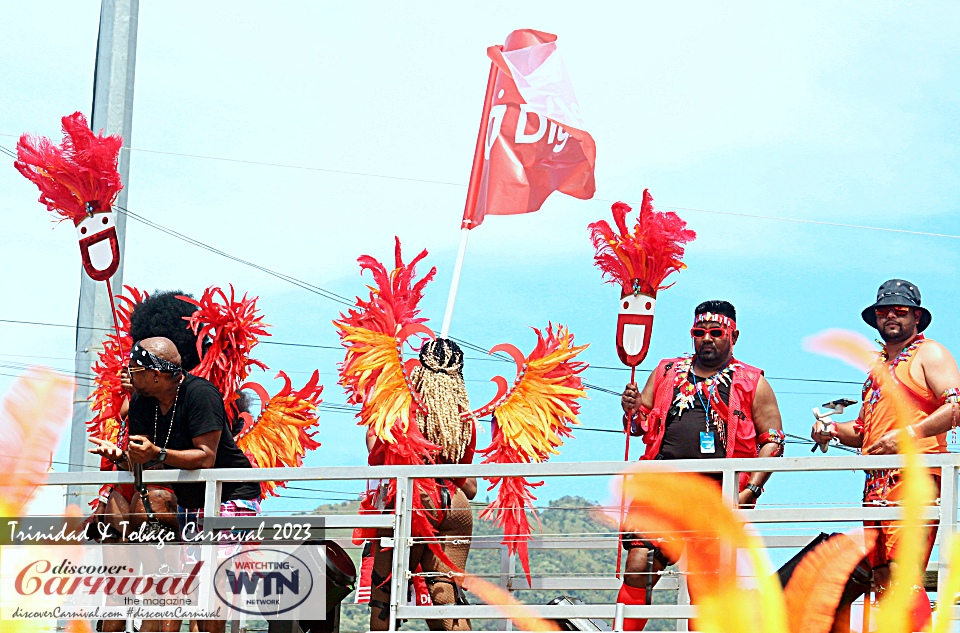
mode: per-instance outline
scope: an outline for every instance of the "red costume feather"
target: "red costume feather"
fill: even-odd
[[[249,422],[236,439],[238,446],[250,457],[253,467],[301,466],[305,453],[320,446],[314,438],[319,421],[316,410],[323,387],[319,383],[319,372],[315,371],[309,382],[299,390],[294,390],[288,377],[282,372],[276,377],[284,379],[284,387],[272,398],[256,383],[241,384],[254,366],[267,369],[265,363],[249,358],[250,350],[257,344],[259,336],[267,335],[261,316],[257,314],[256,298],[236,300],[232,286],[230,298],[220,288],[209,287],[199,302],[183,295],[178,298],[198,306],[198,310],[182,323],[184,328],[195,328],[202,362],[190,373],[212,381],[221,393],[227,406],[235,400],[240,389],[250,388],[262,396],[262,410],[255,422],[248,414]],[[147,293],[130,286],[124,286],[129,296],[118,296],[119,345],[115,332],[107,335],[94,370],[96,387],[92,395],[94,417],[87,425],[90,434],[123,446],[126,440],[126,430],[118,418],[121,408],[129,396],[121,384],[121,373],[128,360],[121,350],[128,353],[134,343],[129,334],[131,315],[136,306],[148,297]],[[277,495],[276,489],[284,482],[262,482],[262,494]],[[115,464],[103,457],[100,470],[115,470]],[[212,341],[204,355],[203,343]]]
[[[493,442],[479,453],[485,455],[484,463],[525,463],[546,461],[563,443],[562,438],[572,436],[571,426],[578,423],[579,399],[586,396],[579,374],[587,368],[587,364],[573,359],[588,346],[573,346],[573,333],[560,324],[554,328],[551,323],[545,331],[534,328],[538,340],[534,349],[525,359],[521,352],[511,345],[500,345],[490,351],[503,350],[511,354],[517,365],[518,373],[511,390],[506,392],[506,381],[502,378],[494,379],[501,388],[497,398],[473,414],[479,416],[493,411],[495,424]],[[489,478],[492,487],[500,486],[497,498],[479,515],[504,529],[504,542],[511,554],[518,553],[529,582],[530,574],[527,546],[532,531],[526,513],[528,509],[536,515],[533,504],[536,498],[531,491],[544,482],[530,482],[521,477]]]
[[[187,320],[189,326],[197,337],[197,350],[202,362],[190,373],[212,382],[219,390],[229,411],[237,396],[239,386],[246,380],[252,367],[268,370],[267,364],[250,357],[253,347],[258,344],[260,336],[270,336],[256,307],[257,297],[248,298],[246,294],[239,301],[231,284],[229,298],[221,288],[211,287],[205,290],[200,300],[184,296],[178,298],[199,307]],[[210,344],[205,354],[203,348],[209,339]]]
[[[39,201],[63,220],[70,219],[76,226],[87,216],[98,211],[109,211],[123,186],[118,170],[118,160],[122,139],[119,135],[106,136],[92,132],[83,113],[77,112],[61,119],[64,138],[61,145],[56,145],[48,138],[22,135],[17,145],[17,160],[13,163],[17,170],[39,188],[41,193]]]
[[[596,251],[595,263],[610,283],[621,284],[623,297],[638,291],[655,298],[657,291],[670,287],[662,285],[665,278],[673,272],[683,269],[684,245],[697,238],[695,232],[686,228],[686,222],[673,212],[660,213],[653,210],[652,197],[648,190],[644,190],[641,209],[632,234],[626,224],[626,214],[632,210],[626,203],[618,202],[612,206],[613,216],[617,231],[613,230],[606,221],[602,220],[587,225]]]
[[[335,323],[346,351],[345,358],[340,367],[340,383],[347,393],[349,403],[361,405],[359,424],[370,428],[378,439],[370,460],[373,465],[421,465],[434,463],[440,449],[423,436],[416,421],[415,410],[424,406],[412,386],[403,362],[402,346],[410,333],[427,330],[421,325],[427,320],[418,317],[424,287],[436,276],[434,267],[417,282],[415,266],[428,255],[425,249],[408,264],[403,264],[400,241],[395,239],[395,268],[388,273],[384,265],[370,256],[363,256],[358,259],[362,270],[369,270],[375,282],[368,299],[357,298],[356,309],[350,309]],[[416,479],[411,503],[412,509],[411,529],[414,536],[427,542],[434,554],[452,568],[456,568],[436,542],[436,528],[424,503],[427,498],[434,509],[440,506],[439,487],[433,479]],[[370,496],[361,502],[361,511],[376,512]],[[392,502],[396,495],[396,483],[394,479],[389,485],[387,501]]]

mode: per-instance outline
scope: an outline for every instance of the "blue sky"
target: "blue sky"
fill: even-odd
[[[484,49],[518,27],[556,32],[588,129],[597,142],[596,200],[580,201],[556,195],[535,215],[490,218],[471,237],[452,334],[485,347],[508,341],[528,350],[535,340],[527,327],[563,322],[592,347],[583,356],[594,365],[618,367],[613,341],[617,295],[593,267],[586,224],[609,215],[612,200],[638,201],[648,187],[661,210],[677,209],[698,234],[675,286],[660,295],[649,367],[656,358],[686,353],[692,309],[703,299],[726,298],[738,306],[741,333],[737,356],[766,370],[780,402],[787,433],[808,434],[811,407],[841,396],[858,398],[858,385],[775,380],[786,377],[859,382],[857,371],[802,351],[802,338],[828,327],[846,327],[873,336],[858,317],[884,279],[901,276],[918,284],[935,319],[928,333],[955,351],[957,239],[821,225],[811,220],[960,236],[957,218],[960,52],[957,6],[865,2],[780,5],[689,3],[588,5],[558,2],[394,5],[292,2],[280,4],[166,2],[141,4],[128,206],[132,211],[226,251],[352,298],[365,289],[354,260],[363,253],[389,259],[396,234],[410,254],[426,247],[439,272],[422,308],[438,329],[458,241],[459,224],[488,65]],[[99,3],[88,1],[62,4],[20,3],[4,7],[7,34],[0,43],[0,144],[11,149],[24,130],[58,137],[61,115],[90,108]],[[177,288],[196,293],[213,283],[258,295],[276,341],[336,346],[335,319],[341,306],[130,221],[124,281],[148,290]],[[73,230],[53,226],[36,200],[36,190],[9,166],[0,170],[1,249],[7,272],[0,279],[0,319],[75,323],[80,265]],[[36,362],[72,368],[73,331],[0,322],[0,364]],[[340,351],[262,345],[257,351],[268,364],[301,379],[320,368],[327,402],[344,402],[334,376]],[[347,414],[324,412],[313,466],[362,463],[362,433]],[[844,472],[823,486],[773,479],[765,502],[857,501],[860,475]],[[559,460],[620,459],[623,439],[614,434],[578,432]],[[618,398],[594,391],[582,410],[585,427],[618,427]],[[481,405],[492,392],[487,379],[510,366],[479,359],[467,367],[471,398]],[[574,492],[599,501],[607,496],[605,481],[541,488],[546,499]],[[590,369],[587,381],[618,391],[627,377],[622,370]],[[183,154],[308,167],[301,169],[188,157]],[[273,510],[310,506],[307,500],[270,501]],[[791,222],[729,214],[792,218]]]

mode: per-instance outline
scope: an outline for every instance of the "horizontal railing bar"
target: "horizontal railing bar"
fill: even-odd
[[[400,477],[458,478],[463,477],[494,477],[601,476],[621,474],[625,468],[624,462],[548,462],[527,464],[480,464],[413,466],[353,466],[243,469],[223,469],[144,471],[144,480],[149,483],[172,482],[183,483],[213,481],[246,482],[275,481],[302,481],[388,479]],[[698,473],[747,472],[765,471],[776,472],[800,472],[903,468],[906,459],[901,455],[880,456],[837,456],[708,460],[658,460],[634,462],[628,465],[631,469],[644,472],[673,472],[678,471]],[[105,483],[132,483],[130,473],[91,471],[87,472],[50,473],[46,483],[52,485],[93,485]],[[960,466],[960,454],[921,455],[925,466]]]
[[[534,576],[532,580],[532,586],[528,584],[526,578],[521,576],[510,577],[508,584],[508,589],[514,591],[539,590],[619,590],[622,584],[622,580],[617,579],[612,574],[608,577],[578,577],[574,576],[541,578]],[[667,576],[660,579],[654,588],[655,591],[660,590],[666,591],[679,589],[679,579],[675,576]]]
[[[501,607],[489,605],[446,605],[442,606],[398,606],[397,617],[401,619],[436,619],[455,618],[492,619],[510,619],[512,614],[508,615]],[[616,605],[524,605],[525,608],[545,619],[593,618],[604,619],[612,619],[615,615]],[[665,605],[624,605],[624,617],[643,618],[680,619],[695,618],[697,610],[695,606]]]
[[[759,508],[743,511],[744,518],[749,522],[756,523],[770,523],[853,522],[865,520],[896,520],[902,518],[903,512],[902,507],[896,506],[885,507],[866,506],[862,507],[815,508]],[[926,520],[936,520],[940,518],[940,510],[936,505],[922,508],[920,518]]]
[[[204,517],[203,522],[204,530],[226,529],[253,530],[263,525],[265,529],[270,529],[275,524],[283,525],[288,524],[308,524],[312,527],[327,529],[356,528],[379,528],[392,529],[394,525],[394,515],[298,515],[294,517],[285,517],[281,520],[267,516],[223,517]]]

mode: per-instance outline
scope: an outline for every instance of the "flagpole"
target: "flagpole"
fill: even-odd
[[[497,69],[495,64],[491,62],[483,108],[473,160],[464,211],[459,249],[454,269],[440,336],[446,339],[449,333],[455,303],[470,229],[474,226],[472,218],[477,205],[482,174],[489,117],[493,99],[497,75]]]

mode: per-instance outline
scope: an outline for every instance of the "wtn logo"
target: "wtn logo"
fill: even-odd
[[[249,572],[241,571],[237,573],[231,570],[226,570],[226,576],[230,591],[234,594],[238,594],[244,591],[249,595],[253,595],[257,593],[259,585],[263,583],[262,595],[266,597],[275,594],[282,595],[287,588],[295,594],[300,593],[300,575],[299,570],[285,573],[279,571],[263,572]]]

